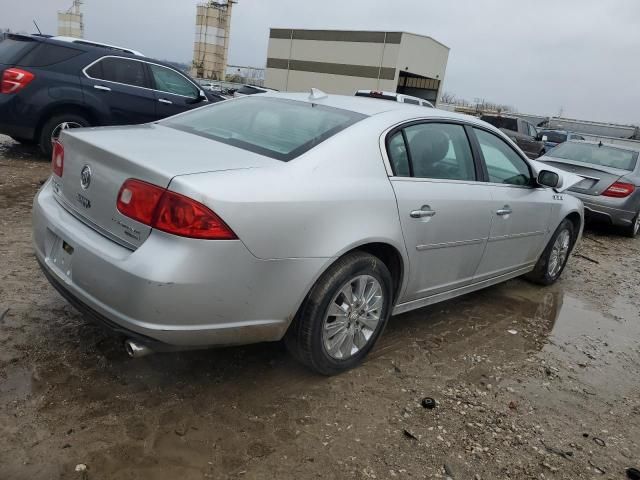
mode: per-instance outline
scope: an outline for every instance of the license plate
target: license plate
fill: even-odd
[[[73,257],[74,248],[61,237],[56,236],[53,243],[49,257],[50,265],[65,277],[71,278]]]
[[[592,179],[585,179],[580,182],[576,184],[574,188],[577,188],[586,190],[592,188],[597,182],[596,180]]]

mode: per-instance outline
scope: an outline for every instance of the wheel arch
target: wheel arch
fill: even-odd
[[[77,102],[63,102],[65,103],[60,103],[49,105],[40,117],[35,130],[35,138],[39,139],[41,135],[44,124],[51,118],[56,115],[63,113],[73,113],[81,115],[87,118],[90,122],[92,126],[98,125],[98,117],[95,111],[85,104]]]
[[[299,301],[295,313],[292,317],[288,328],[291,328],[296,318],[306,299],[318,281],[332,265],[345,256],[356,251],[360,251],[368,253],[380,259],[390,271],[392,277],[394,294],[393,301],[396,302],[402,293],[408,269],[408,258],[402,254],[402,250],[395,246],[392,241],[377,239],[371,239],[358,244],[350,246],[329,259],[317,273]]]

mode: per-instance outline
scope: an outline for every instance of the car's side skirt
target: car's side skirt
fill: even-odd
[[[535,261],[514,271],[455,289],[433,295],[420,299],[396,305],[391,315],[397,315],[419,308],[423,307],[453,298],[500,283],[525,274],[531,272],[535,265]]]

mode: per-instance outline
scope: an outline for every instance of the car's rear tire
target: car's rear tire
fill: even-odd
[[[367,253],[357,251],[348,254],[336,261],[321,277],[312,288],[296,316],[285,337],[285,344],[294,357],[316,372],[325,375],[333,375],[352,368],[360,364],[374,345],[384,329],[391,312],[393,301],[392,277],[386,265],[378,258]]]
[[[75,113],[67,113],[57,114],[48,119],[43,125],[40,132],[39,141],[40,148],[44,156],[50,157],[52,152],[52,141],[57,138],[62,130],[69,128],[78,128],[91,126],[89,120],[82,115]]]
[[[640,236],[640,211],[639,211],[633,220],[632,225],[626,228],[625,231],[626,235],[631,238],[636,238],[639,234]]]
[[[526,278],[535,283],[542,285],[550,285],[556,282],[562,273],[565,267],[575,242],[575,228],[573,223],[566,218],[557,228],[539,259],[533,271],[526,275]]]

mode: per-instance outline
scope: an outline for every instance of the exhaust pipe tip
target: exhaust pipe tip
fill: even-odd
[[[134,358],[140,358],[151,354],[154,352],[150,348],[145,345],[129,339],[124,342],[125,350],[129,357]]]

